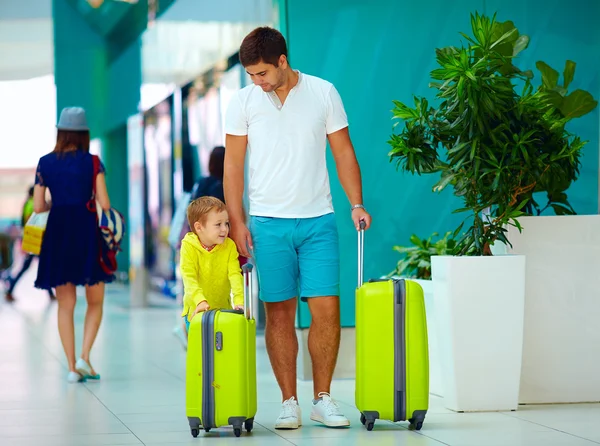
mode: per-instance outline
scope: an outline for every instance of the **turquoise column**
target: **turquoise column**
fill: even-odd
[[[139,37],[124,34],[121,42],[118,33],[109,34],[97,17],[93,20],[84,18],[76,8],[78,3],[68,0],[53,0],[55,81],[57,89],[57,112],[68,106],[81,106],[86,109],[92,137],[101,140],[102,152],[101,156],[107,170],[106,179],[112,205],[128,219],[127,131],[126,124],[127,118],[137,112],[140,99],[141,73],[141,46]],[[119,272],[129,271],[129,240],[126,236],[118,258]],[[130,25],[137,30],[137,36],[146,27],[140,25],[140,17],[124,14],[123,21],[138,19]]]

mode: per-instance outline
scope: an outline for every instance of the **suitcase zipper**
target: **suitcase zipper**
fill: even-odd
[[[215,420],[214,389],[212,385],[214,378],[214,322],[216,310],[208,310],[202,314],[202,338],[203,342],[202,355],[202,372],[203,376],[202,387],[203,401],[202,426],[205,428],[211,428],[215,427]]]
[[[406,418],[406,344],[405,330],[406,304],[406,282],[402,279],[398,280],[394,280],[394,361],[395,373],[394,372],[395,381],[394,414],[395,421],[404,421]]]

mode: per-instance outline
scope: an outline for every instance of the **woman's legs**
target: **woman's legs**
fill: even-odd
[[[91,286],[86,286],[86,297],[88,305],[85,318],[84,335],[81,358],[87,362],[91,366],[89,358],[91,349],[95,340],[101,323],[103,312],[103,305],[105,286],[104,282]],[[95,372],[92,367],[92,374],[95,375]]]
[[[58,325],[59,333],[65,354],[67,358],[69,370],[75,373],[75,346],[74,323],[73,317],[76,300],[76,288],[73,284],[68,284],[56,287],[56,296],[58,303]]]

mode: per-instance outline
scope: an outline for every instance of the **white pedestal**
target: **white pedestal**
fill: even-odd
[[[524,230],[520,234],[516,228],[509,228],[509,239],[513,245],[511,252],[527,256],[523,358],[519,403],[571,403],[600,401],[600,325],[598,321],[600,314],[600,215],[581,216],[526,217],[518,219]]]
[[[443,395],[442,370],[440,362],[440,358],[437,328],[436,302],[434,298],[433,287],[433,283],[431,280],[409,279],[419,283],[423,289],[425,302],[427,325],[428,340],[429,360],[429,393],[442,397]]]
[[[525,278],[525,256],[458,257],[446,256],[433,256],[432,267],[439,349],[445,407],[455,411],[484,411],[517,410],[518,402],[522,355]]]

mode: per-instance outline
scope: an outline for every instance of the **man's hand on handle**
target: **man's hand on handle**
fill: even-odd
[[[354,223],[356,230],[360,230],[360,222],[364,220],[364,229],[368,230],[371,224],[372,218],[368,212],[363,208],[357,208],[352,210],[352,219]]]

